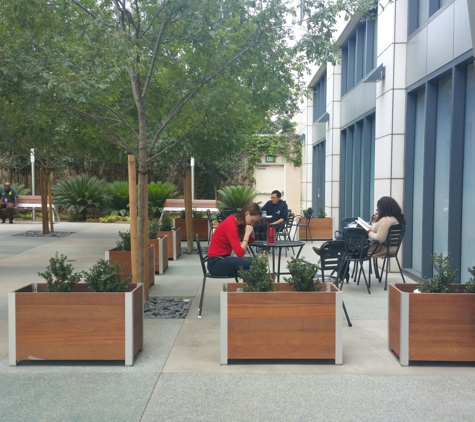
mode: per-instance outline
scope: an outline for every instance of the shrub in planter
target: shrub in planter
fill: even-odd
[[[275,274],[270,273],[267,255],[264,254],[256,257],[250,267],[249,272],[241,269],[238,272],[239,277],[247,284],[243,287],[245,292],[265,292],[274,291]]]
[[[232,208],[234,213],[238,213],[245,204],[253,201],[259,193],[253,187],[247,186],[228,186],[221,188],[218,192],[221,198],[221,201],[218,201],[219,208],[223,208],[227,207]]]
[[[156,231],[171,231],[172,229],[172,219],[167,214],[163,214],[160,219],[159,222],[159,229]]]
[[[112,264],[108,261],[100,259],[89,271],[84,273],[84,280],[88,285],[89,291],[94,292],[123,292],[127,291],[128,286],[133,276],[130,275],[123,280],[121,276],[121,266],[116,263]]]
[[[457,271],[450,268],[451,253],[444,257],[443,254],[431,254],[430,258],[435,270],[436,274],[432,279],[425,278],[425,282],[419,283],[419,291],[423,293],[454,293],[458,291],[450,288],[450,285],[454,283]]]
[[[468,270],[472,277],[469,280],[465,286],[465,292],[470,293],[475,293],[475,266],[470,267],[472,268],[468,268]]]
[[[54,257],[50,258],[49,264],[46,268],[45,272],[40,272],[37,274],[46,280],[46,292],[70,292],[75,285],[81,280],[82,274],[81,272],[77,273],[73,273],[73,266],[70,264],[66,264],[67,256],[61,254],[59,257],[57,252]]]
[[[158,220],[154,220],[148,222],[148,244],[154,246],[155,260],[155,272],[161,274],[162,274],[168,266],[168,259],[169,255],[168,248],[168,239],[169,239],[167,235],[158,235],[160,224]]]
[[[131,251],[131,244],[130,231],[122,232],[119,231],[119,235],[120,239],[116,242],[117,246],[118,247],[119,247],[121,251]]]
[[[302,258],[297,258],[291,257],[291,260],[288,262],[287,267],[291,275],[291,278],[284,278],[293,288],[294,291],[305,291],[309,292],[322,290],[323,286],[319,284],[315,277],[319,270],[319,265],[309,263]]]
[[[172,229],[172,221],[171,217],[167,214],[162,214],[162,215],[159,221],[159,229],[156,236],[167,236],[169,245],[168,250],[168,259],[176,260],[181,254],[181,230],[178,228],[175,230]]]

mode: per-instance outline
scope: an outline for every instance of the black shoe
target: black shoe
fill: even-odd
[[[9,224],[13,224],[13,220],[11,218],[9,221]]]
[[[322,249],[314,246],[313,249],[316,254],[320,256],[321,250]]]
[[[5,218],[2,218],[2,224],[5,224],[6,220]]]

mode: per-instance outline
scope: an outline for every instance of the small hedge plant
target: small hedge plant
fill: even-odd
[[[123,267],[116,263],[112,264],[107,260],[100,259],[88,272],[84,272],[84,280],[88,285],[89,290],[92,292],[125,292],[132,277],[130,274],[124,281],[121,277],[121,268]]]
[[[245,292],[261,292],[274,291],[275,274],[271,274],[269,270],[269,265],[267,255],[264,254],[255,258],[250,267],[249,272],[241,268],[238,272],[239,277],[247,284],[243,287]]]
[[[302,258],[297,258],[291,257],[291,260],[288,262],[287,267],[292,277],[283,279],[293,286],[293,290],[308,292],[317,291],[321,290],[323,286],[319,285],[317,280],[315,278],[320,268],[317,264],[313,264],[306,261]]]
[[[50,258],[49,264],[46,268],[45,272],[38,272],[38,275],[42,277],[46,280],[46,292],[70,292],[74,286],[76,284],[81,280],[82,272],[76,273],[73,272],[73,266],[70,264],[66,264],[67,256],[62,254],[59,257],[57,251],[54,257]]]
[[[453,293],[458,291],[448,287],[455,282],[457,270],[452,270],[450,265],[451,257],[451,253],[444,257],[443,254],[431,254],[430,259],[434,267],[436,274],[433,278],[429,279],[425,277],[425,282],[419,282],[419,290],[423,293]]]
[[[121,251],[131,251],[131,242],[130,231],[122,232],[119,231],[119,235],[120,239],[116,243],[118,247],[119,247]]]
[[[172,229],[172,220],[169,215],[163,213],[159,221],[159,230],[162,231],[171,231]]]
[[[465,287],[465,292],[470,293],[475,293],[475,266],[470,267],[472,268],[468,268],[468,271],[471,275],[472,276],[467,283]]]

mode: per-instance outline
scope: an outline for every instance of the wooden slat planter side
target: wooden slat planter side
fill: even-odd
[[[325,218],[316,218],[314,217],[310,219],[310,226],[311,235],[313,239],[333,239],[333,219],[329,217]],[[299,236],[300,240],[311,240],[310,238],[306,239],[306,231],[305,227],[299,227]],[[303,220],[302,223],[306,222],[306,220]]]
[[[181,254],[181,229],[176,229],[171,231],[158,231],[156,236],[160,237],[167,236],[169,244],[168,247],[168,259],[176,260]]]
[[[158,236],[157,239],[148,239],[148,244],[154,246],[154,251],[155,273],[163,274],[166,268],[168,268],[168,236]]]
[[[313,292],[294,292],[287,283],[276,284],[276,292],[248,293],[235,291],[239,287],[243,287],[243,284],[227,283],[227,292],[223,286],[222,295],[225,295],[226,321],[223,321],[223,312],[221,321],[226,327],[226,345],[226,358],[221,361],[226,364],[228,359],[334,359],[336,364],[341,364],[341,292],[333,285],[329,284],[329,291]]]
[[[134,356],[143,346],[143,284],[130,284],[126,293],[103,293],[89,292],[87,284],[81,283],[75,286],[72,292],[64,293],[45,292],[46,283],[28,285],[9,294],[9,329],[10,365],[16,365],[17,360],[125,360],[127,365],[132,365]],[[126,325],[132,327],[131,332],[127,333]]]
[[[209,223],[207,218],[198,218],[193,220],[193,241],[198,233],[200,240],[208,240]],[[175,222],[175,228],[179,228],[181,231],[181,241],[187,241],[186,234],[186,224],[185,219],[178,218],[174,220]]]
[[[105,252],[105,259],[113,263],[117,263],[120,265],[125,265],[121,272],[124,279],[131,274],[131,270],[132,266],[131,261],[131,251],[122,251],[117,247]],[[149,286],[154,285],[155,269],[155,254],[153,245],[149,245],[148,250],[148,267],[149,269],[148,274]]]
[[[464,285],[452,285],[452,289],[456,289],[461,293],[412,293],[418,285],[397,284],[390,286],[399,298],[400,304],[399,326],[400,348],[399,353],[393,335],[393,340],[390,339],[390,348],[400,357],[401,365],[408,365],[410,361],[475,361],[475,294],[463,293]],[[394,320],[398,314],[389,312],[389,326],[398,327]],[[389,306],[397,309],[397,299],[390,294],[389,299]]]

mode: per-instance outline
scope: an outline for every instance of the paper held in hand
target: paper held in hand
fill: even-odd
[[[358,224],[366,230],[368,230],[367,231],[372,229],[372,226],[368,223],[359,217],[358,217],[356,221],[357,223]]]

